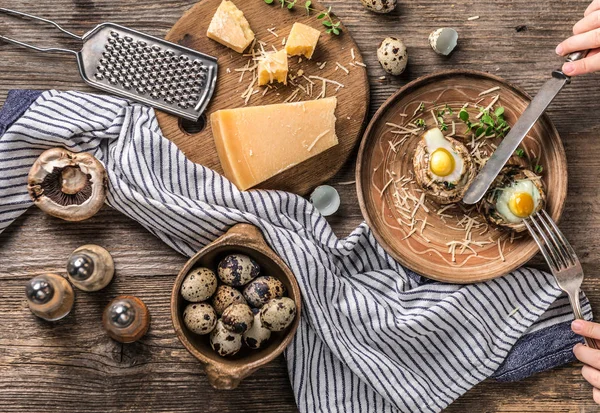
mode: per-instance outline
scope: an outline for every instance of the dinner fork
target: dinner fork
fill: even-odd
[[[575,317],[575,319],[584,319],[581,309],[580,294],[580,289],[584,276],[583,270],[579,260],[566,238],[545,210],[541,210],[523,221],[537,244],[557,282],[558,286],[567,294]],[[594,339],[583,337],[587,346],[596,349],[600,348]]]

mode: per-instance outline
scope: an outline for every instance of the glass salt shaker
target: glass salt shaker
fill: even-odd
[[[26,296],[29,307],[32,313],[38,317],[47,321],[57,321],[67,316],[70,312],[74,303],[74,292],[70,284],[65,278],[55,274],[48,273],[34,277],[26,284]]]

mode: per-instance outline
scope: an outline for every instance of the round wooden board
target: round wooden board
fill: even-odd
[[[369,104],[369,86],[366,68],[348,64],[352,61],[351,52],[353,48],[356,61],[362,63],[363,59],[356,44],[344,26],[340,36],[325,34],[321,20],[316,19],[318,12],[313,11],[309,17],[300,1],[293,11],[276,4],[268,5],[262,0],[233,0],[237,7],[243,11],[258,40],[266,42],[265,50],[281,49],[283,38],[288,36],[294,22],[300,22],[318,29],[322,32],[312,60],[289,57],[289,73],[295,75],[301,68],[306,76],[313,75],[333,80],[345,85],[336,92],[336,85],[327,85],[327,96],[338,96],[336,131],[339,141],[338,145],[274,177],[258,186],[263,189],[278,189],[304,195],[316,186],[332,178],[339,170],[348,158],[356,144],[364,127]],[[253,76],[249,73],[245,74],[243,81],[239,82],[241,73],[234,70],[246,66],[250,58],[237,53],[206,37],[206,31],[221,0],[203,0],[187,11],[166,36],[166,40],[207,53],[218,58],[219,65],[217,87],[205,114],[205,119],[209,119],[213,111],[244,106],[244,99],[240,97],[248,87]],[[220,173],[224,172],[221,167],[208,121],[201,133],[188,134],[182,129],[180,118],[157,111],[158,120],[164,135],[178,146],[191,161],[208,167]],[[248,106],[283,103],[296,88],[288,82],[287,86],[277,84],[277,90],[270,90],[263,96],[263,87],[255,89],[261,91],[250,98]],[[300,92],[301,100],[314,100],[321,90],[320,82],[314,80],[312,97]],[[318,10],[325,8],[314,0],[311,7]],[[347,68],[348,74],[337,66],[336,61]],[[267,30],[273,28],[279,37],[276,37]],[[324,68],[320,69],[317,63],[327,62]],[[307,81],[302,79],[301,84],[305,85]]]
[[[499,106],[504,106],[506,119],[510,125],[514,124],[531,100],[525,92],[500,78],[481,72],[460,70],[443,72],[421,78],[406,85],[383,104],[368,126],[360,146],[356,173],[359,202],[363,214],[378,241],[390,255],[410,269],[429,278],[452,283],[473,283],[501,276],[523,265],[536,254],[538,248],[528,233],[520,233],[511,242],[510,231],[490,226],[486,233],[480,236],[478,231],[473,231],[473,240],[490,238],[493,242],[476,249],[477,256],[468,250],[462,255],[457,253],[453,262],[446,243],[464,238],[465,232],[458,222],[463,216],[460,212],[449,214],[453,217],[442,219],[437,212],[441,207],[425,198],[425,205],[430,212],[418,207],[415,217],[419,222],[416,233],[409,236],[410,226],[398,222],[398,218],[406,220],[395,207],[393,193],[397,191],[392,184],[382,194],[382,190],[391,179],[386,170],[395,172],[394,179],[409,177],[413,170],[412,157],[422,134],[412,135],[393,152],[388,142],[394,138],[387,123],[410,126],[417,118],[425,119],[429,128],[434,124],[429,109],[442,110],[447,103],[454,111],[454,115],[447,117],[454,119],[465,102],[478,102],[481,92],[500,86],[499,91],[485,95],[481,105],[487,105],[496,94],[500,94]],[[540,157],[538,163],[544,166],[543,180],[547,196],[547,211],[556,221],[561,217],[567,192],[567,170],[565,153],[559,135],[549,118],[545,114],[537,123],[522,144],[528,154],[534,153]],[[405,184],[405,188],[419,198],[419,185],[413,181]],[[422,101],[426,104],[426,112],[414,114]],[[428,224],[422,234],[419,227],[426,217]],[[500,257],[498,238],[503,246],[504,262]],[[459,125],[463,123],[456,119],[457,136],[460,136]]]

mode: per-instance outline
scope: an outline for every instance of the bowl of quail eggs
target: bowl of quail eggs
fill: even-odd
[[[191,354],[203,363],[209,381],[213,387],[220,389],[235,389],[243,379],[281,354],[295,333],[300,319],[301,299],[299,287],[293,274],[283,261],[265,242],[259,229],[249,224],[237,224],[218,239],[201,250],[187,262],[176,278],[171,295],[171,315],[176,335]]]

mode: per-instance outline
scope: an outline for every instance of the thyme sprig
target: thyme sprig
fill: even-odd
[[[320,12],[316,17],[318,20],[322,20],[322,24],[326,29],[326,33],[336,35],[340,35],[342,31],[340,27],[341,23],[340,20],[336,21],[332,18],[331,7],[330,7],[325,11]],[[263,0],[267,4],[272,4],[277,1],[281,4],[281,8],[286,8],[290,10],[294,9],[296,5],[298,0]],[[312,1],[309,0],[304,3],[304,8],[309,16],[312,11],[319,11],[311,7]]]

